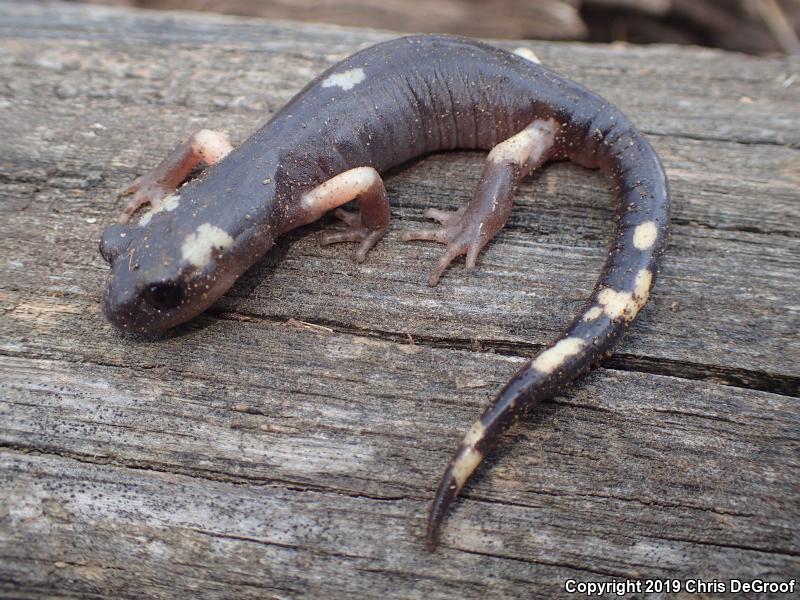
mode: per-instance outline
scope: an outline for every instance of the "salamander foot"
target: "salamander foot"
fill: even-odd
[[[335,215],[349,226],[347,230],[323,234],[320,239],[320,245],[326,245],[344,242],[361,242],[355,257],[357,262],[364,262],[368,252],[388,231],[390,215],[390,208],[382,180],[378,172],[372,167],[356,167],[339,174],[327,180],[303,195],[295,213],[289,219],[293,226],[312,222],[330,210],[335,209]],[[346,212],[339,207],[354,199],[358,204],[360,210],[356,213]]]
[[[343,231],[323,233],[320,238],[320,245],[324,246],[337,243],[348,242],[361,242],[355,256],[357,262],[361,263],[365,261],[367,253],[385,236],[388,228],[372,229],[361,224],[362,219],[360,213],[349,212],[342,209],[335,209],[334,215],[348,225],[348,229]]]
[[[445,244],[447,248],[428,278],[428,285],[432,287],[436,286],[445,271],[456,257],[466,254],[466,268],[470,270],[475,268],[478,255],[483,246],[491,239],[484,235],[482,222],[468,218],[467,207],[463,207],[456,211],[444,211],[436,209],[427,209],[424,214],[428,218],[435,219],[441,223],[441,227],[401,232],[401,241],[420,240],[433,241]]]
[[[154,209],[159,208],[162,200],[175,190],[169,186],[163,185],[158,182],[153,180],[149,173],[138,177],[131,183],[123,188],[118,192],[117,197],[119,198],[133,194],[133,196],[126,204],[118,220],[120,224],[125,224],[129,222],[131,218],[142,206],[149,205]]]
[[[232,147],[224,134],[206,129],[196,132],[172,151],[160,164],[137,178],[118,193],[117,198],[133,194],[133,198],[128,202],[119,218],[121,224],[127,223],[140,207],[150,205],[152,209],[158,209],[164,199],[172,194],[182,183],[186,181],[194,170],[202,166],[209,166],[219,161],[232,151]]]

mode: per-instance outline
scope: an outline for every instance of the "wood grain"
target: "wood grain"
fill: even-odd
[[[376,31],[56,4],[47,6],[0,3],[0,341],[0,592],[7,596],[208,597],[554,597],[567,579],[681,577],[786,579],[800,571],[800,421],[799,258],[800,116],[796,61],[678,48],[529,44],[545,63],[608,96],[648,133],[668,169],[675,207],[671,242],[653,300],[611,358],[586,378],[512,429],[446,521],[441,551],[431,555],[423,549],[424,517],[438,477],[462,432],[508,376],[567,323],[594,285],[610,235],[611,197],[599,175],[568,165],[553,165],[521,186],[511,223],[468,275],[458,264],[435,290],[423,283],[441,248],[399,243],[397,229],[423,226],[424,207],[456,208],[470,197],[483,157],[473,152],[431,156],[387,176],[395,229],[362,266],[352,262],[352,247],[318,247],[316,231],[337,226],[331,218],[287,237],[210,312],[162,339],[148,341],[117,335],[102,318],[97,304],[108,269],[95,250],[101,231],[120,211],[112,192],[160,159],[177,141],[199,126],[226,129],[240,142],[316,73],[354,50],[392,36]]]

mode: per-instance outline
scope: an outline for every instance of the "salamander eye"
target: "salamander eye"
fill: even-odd
[[[148,303],[160,310],[168,310],[174,308],[180,304],[184,296],[184,290],[181,284],[166,282],[150,284],[145,290],[144,296]]]

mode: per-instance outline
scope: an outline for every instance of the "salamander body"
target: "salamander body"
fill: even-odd
[[[566,160],[605,172],[616,195],[616,229],[605,266],[590,298],[563,334],[514,375],[464,437],[442,477],[429,517],[428,542],[433,547],[445,512],[502,432],[524,410],[557,393],[605,354],[648,300],[668,233],[669,197],[665,174],[655,151],[620,111],[592,92],[521,56],[473,40],[444,36],[412,36],[376,45],[347,58],[312,81],[267,123],[235,150],[222,135],[205,130],[196,133],[153,170],[134,181],[124,192],[135,194],[119,224],[106,229],[99,249],[113,269],[103,302],[105,315],[121,330],[156,333],[191,319],[214,303],[244,272],[268,252],[278,236],[352,200],[358,201],[359,213],[337,212],[349,229],[323,237],[322,243],[358,242],[357,260],[362,260],[389,228],[389,205],[379,173],[425,153],[455,149],[480,149],[490,151],[472,202],[454,213],[430,209],[427,214],[440,222],[440,227],[402,233],[403,239],[433,240],[445,244],[446,250],[427,282],[434,286],[455,257],[465,255],[467,267],[474,269],[480,250],[505,226],[517,181],[550,160]],[[152,207],[134,223],[127,221],[145,203]],[[199,176],[181,185],[196,167],[205,167]]]

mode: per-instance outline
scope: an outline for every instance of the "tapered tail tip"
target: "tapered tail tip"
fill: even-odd
[[[434,550],[437,544],[440,526],[449,508],[462,488],[475,471],[483,459],[485,453],[477,446],[484,441],[486,430],[481,421],[476,421],[467,433],[464,439],[451,460],[441,480],[433,503],[430,512],[428,522],[427,543],[429,550]]]
[[[442,522],[450,506],[456,497],[460,489],[456,480],[451,473],[451,469],[449,467],[440,483],[433,503],[430,510],[427,529],[426,542],[427,549],[431,552],[435,551],[439,541],[439,535]]]

